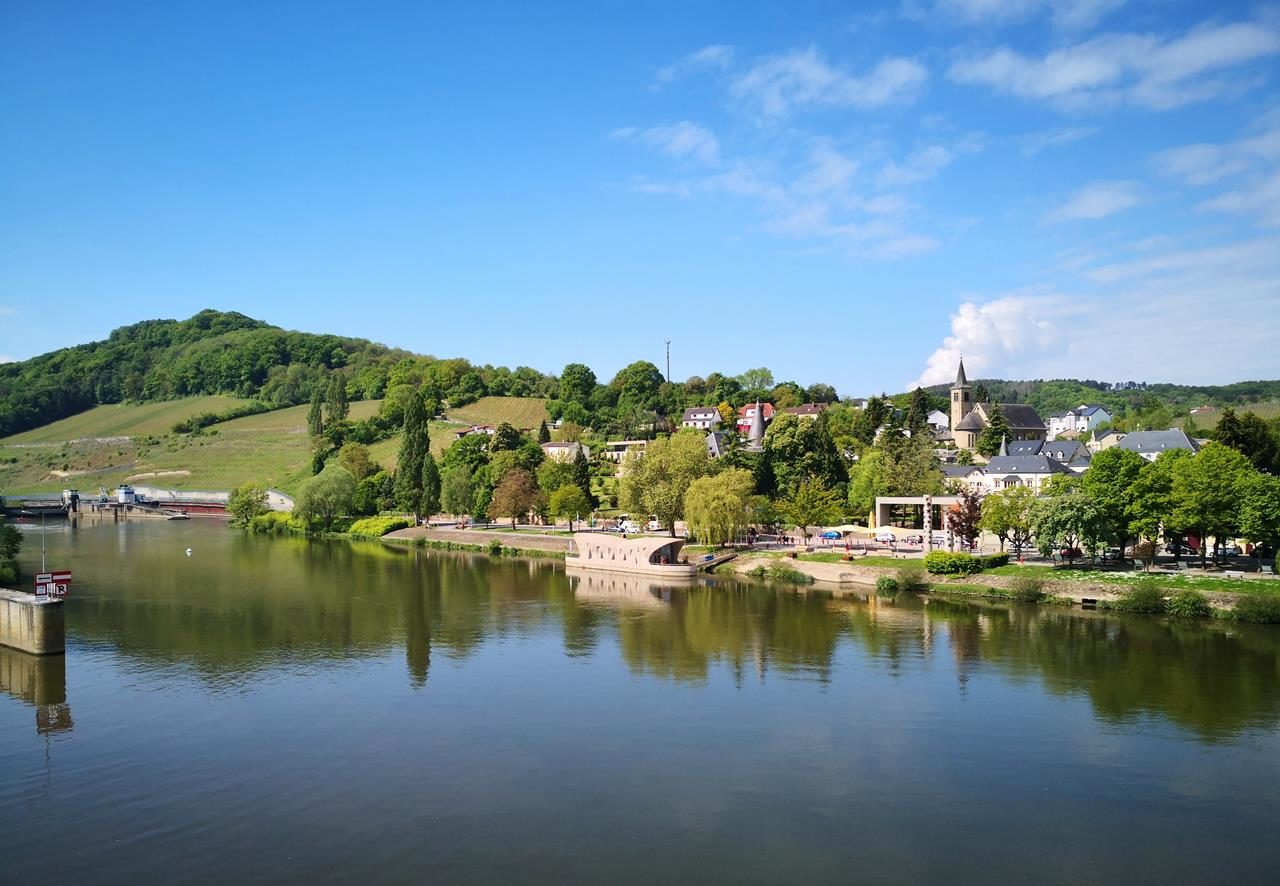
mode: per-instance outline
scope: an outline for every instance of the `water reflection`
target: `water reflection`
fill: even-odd
[[[0,646],[0,691],[35,708],[36,732],[46,734],[71,731],[74,725],[67,699],[66,674],[66,659],[64,655],[48,656],[35,656]]]
[[[64,556],[80,580],[67,617],[72,643],[104,644],[153,668],[195,669],[213,689],[238,686],[300,662],[337,662],[402,654],[410,686],[427,689],[433,664],[467,661],[485,644],[556,635],[565,654],[583,659],[614,647],[634,675],[700,685],[722,668],[739,684],[777,677],[830,684],[853,679],[854,670],[841,661],[847,653],[890,675],[912,668],[949,668],[962,695],[974,679],[1039,680],[1051,694],[1087,697],[1099,719],[1122,725],[1157,716],[1211,742],[1280,721],[1280,630],[1191,624],[1044,608],[926,601],[905,594],[893,600],[798,592],[723,580],[687,588],[665,588],[647,579],[604,573],[565,574],[560,565],[383,545],[258,538],[206,527],[120,525],[80,531]],[[5,686],[66,684],[64,675],[10,677]]]

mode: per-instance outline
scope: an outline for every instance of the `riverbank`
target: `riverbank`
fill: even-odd
[[[394,531],[380,538],[385,542],[416,545],[440,549],[465,550],[508,555],[563,559],[570,549],[571,537],[536,534],[527,532],[496,530],[471,530],[418,526]]]

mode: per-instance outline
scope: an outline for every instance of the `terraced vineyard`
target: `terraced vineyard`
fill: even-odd
[[[225,396],[205,396],[168,401],[137,404],[116,404],[99,406],[73,416],[0,440],[0,445],[40,443],[51,443],[97,437],[108,437],[167,434],[179,422],[198,414],[209,412],[217,413],[249,401]]]

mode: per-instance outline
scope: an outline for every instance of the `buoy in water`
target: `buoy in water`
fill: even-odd
[[[186,556],[190,557],[193,553],[191,548],[189,547],[185,550]]]

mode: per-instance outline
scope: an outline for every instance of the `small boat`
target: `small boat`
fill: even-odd
[[[190,519],[188,515],[184,513],[178,513],[174,514],[170,514],[166,516],[166,520],[185,520]]]

